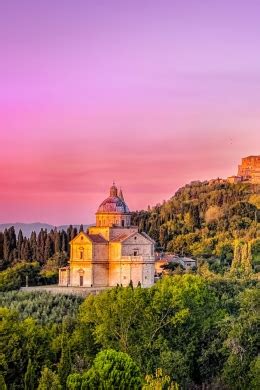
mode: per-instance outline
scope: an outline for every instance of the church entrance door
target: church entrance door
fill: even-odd
[[[83,276],[80,276],[80,285],[82,288],[83,284]]]

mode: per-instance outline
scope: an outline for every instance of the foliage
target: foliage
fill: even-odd
[[[27,368],[24,379],[24,389],[27,390],[31,390],[35,388],[35,369],[31,359],[30,357],[28,363]]]
[[[1,272],[0,273],[0,291],[8,291],[18,289],[22,286],[26,286],[27,280],[30,284],[35,285],[49,284],[49,283],[53,282],[53,275],[42,274],[40,264],[37,262],[33,262],[27,263],[29,262],[22,262],[18,263],[7,269]]]
[[[42,371],[41,377],[39,383],[38,390],[61,390],[62,388],[59,381],[58,375],[51,371],[49,368],[45,367]]]
[[[66,387],[67,378],[69,375],[71,371],[71,358],[69,342],[69,335],[66,329],[66,324],[64,321],[63,326],[61,338],[61,355],[60,360],[58,364],[58,373],[60,381],[62,388]]]
[[[6,270],[1,272],[0,273],[0,291],[7,291],[14,290],[20,288],[21,284],[21,278],[19,274],[20,273],[15,270],[10,268]]]
[[[233,256],[233,243],[237,239],[247,242],[259,239],[259,223],[260,219],[259,206],[259,198],[260,186],[242,183],[235,184],[223,183],[196,182],[179,189],[171,199],[146,210],[134,213],[132,220],[139,228],[147,233],[156,240],[158,249],[162,249],[180,255],[191,256],[217,262],[221,265],[218,271],[223,272],[231,263]],[[255,257],[259,256],[259,249]]]
[[[82,383],[82,379],[83,379],[81,374],[77,373],[73,373],[68,376],[66,385],[68,390],[81,390]]]
[[[110,349],[99,352],[94,360],[92,367],[81,375],[75,373],[68,376],[67,383],[67,388],[70,390],[99,389],[108,390],[116,388],[117,389],[141,389],[141,374],[139,369],[135,362],[125,353]]]
[[[163,375],[162,370],[163,369],[157,369],[155,375],[156,376],[151,375],[147,375],[145,378],[146,383],[143,385],[142,390],[178,390],[179,388],[178,384],[171,381],[171,377],[167,375]]]
[[[75,318],[79,305],[83,302],[83,298],[77,296],[69,295],[70,296],[55,294],[44,292],[11,291],[12,292],[0,293],[0,306],[8,308],[17,312],[20,319],[25,319],[29,317],[33,318],[39,323],[44,325],[47,324],[61,323],[65,317]]]
[[[69,242],[77,235],[77,229],[70,225],[66,233],[64,230],[58,231],[57,229],[51,230],[48,234],[47,230],[41,229],[37,237],[36,232],[32,232],[30,238],[24,237],[22,231],[18,231],[18,237],[13,226],[3,232],[0,232],[0,271],[20,262],[37,262],[42,265],[46,265],[45,269],[48,270],[52,269],[52,271],[65,264],[67,260],[69,252]]]
[[[111,349],[109,350],[104,350],[97,354],[92,366],[82,377],[82,382],[81,389],[97,389],[107,390],[115,388],[118,389],[141,389],[141,374],[139,369],[135,362],[125,353],[115,351]]]
[[[0,389],[3,390],[7,390],[7,388],[3,375],[0,375]]]
[[[106,388],[104,382],[111,387],[112,380],[128,382],[130,377],[139,389],[144,383],[145,388],[162,388],[167,383],[189,389],[208,384],[216,384],[222,388],[252,389],[257,388],[257,371],[259,364],[257,357],[257,336],[259,291],[257,287],[257,281],[249,276],[238,279],[235,275],[216,276],[203,264],[198,268],[201,275],[189,274],[165,276],[151,288],[116,287],[106,290],[95,296],[91,294],[80,306],[80,298],[53,295],[42,293],[7,292],[1,294],[0,311],[0,374],[8,387],[13,386],[18,390],[23,389],[34,381],[34,387],[46,388],[50,383],[55,383],[57,388],[76,390],[86,388]]]
[[[142,388],[147,389],[180,388],[191,389],[209,386],[226,389],[257,389],[259,384],[259,360],[257,348],[259,292],[255,273],[260,267],[259,209],[258,188],[249,184],[213,184],[197,182],[180,189],[171,200],[147,210],[135,213],[132,221],[156,240],[158,249],[168,250],[180,255],[196,256],[198,260],[197,272],[184,274],[179,270],[172,270],[173,275],[165,276],[151,288],[116,287],[87,297],[85,301],[78,297],[35,292],[11,291],[25,285],[28,276],[29,284],[41,284],[54,283],[57,279],[57,269],[65,263],[69,253],[69,241],[78,233],[71,225],[67,232],[54,230],[49,233],[43,230],[37,235],[33,232],[30,238],[23,237],[21,230],[17,235],[12,227],[0,235],[0,387],[21,390],[25,388],[78,390],[95,388]]]

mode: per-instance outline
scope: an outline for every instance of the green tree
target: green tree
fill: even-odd
[[[242,244],[241,244],[240,240],[236,239],[234,243],[234,253],[232,262],[231,267],[231,272],[234,273],[238,271],[240,269],[241,265],[242,248]]]
[[[170,376],[166,375],[163,375],[162,369],[157,369],[154,376],[152,375],[147,375],[145,378],[146,383],[143,385],[142,390],[178,390],[179,388],[178,384],[174,382],[172,382]]]
[[[35,368],[31,360],[31,358],[30,357],[28,363],[27,368],[24,379],[24,390],[34,390],[35,388]]]
[[[4,377],[2,377],[4,376],[0,374],[0,389],[3,390],[7,390],[7,388]]]
[[[54,251],[53,248],[53,243],[51,239],[50,235],[48,235],[46,240],[44,252],[44,258],[46,262],[51,256],[52,256]]]
[[[68,376],[66,384],[66,388],[69,390],[81,390],[82,382],[82,375],[78,373],[73,373]]]
[[[22,258],[21,255],[23,240],[24,240],[22,230],[20,229],[18,234],[17,243],[17,251],[18,259],[21,259]]]
[[[251,247],[251,243],[249,242],[247,243],[245,243],[242,248],[241,259],[241,268],[244,274],[247,275],[251,273],[252,271],[252,258]]]
[[[61,250],[61,237],[60,232],[55,229],[54,234],[54,253],[59,253]]]
[[[62,325],[63,329],[61,339],[61,357],[58,366],[58,373],[62,387],[63,388],[67,387],[66,386],[67,377],[68,377],[71,371],[71,358],[69,342],[69,335],[66,330],[66,326],[64,321]]]
[[[251,389],[250,383],[254,383],[257,367],[257,362],[253,359],[256,359],[258,354],[258,337],[259,315],[258,311],[260,298],[260,293],[258,289],[247,289],[239,294],[238,301],[240,307],[238,316],[233,315],[226,319],[225,325],[227,335],[224,344],[226,356],[226,360],[224,364],[222,376],[226,384],[235,390],[244,390]]]
[[[38,388],[36,389],[41,390],[62,390],[58,375],[56,374],[51,370],[47,367],[46,367],[42,370]]]
[[[31,234],[30,240],[31,256],[32,260],[35,261],[37,260],[37,236],[35,231],[34,230]]]
[[[135,362],[126,353],[114,351],[110,349],[102,351],[97,355],[90,370],[86,374],[82,382],[82,389],[102,389],[106,390],[115,389],[141,389],[141,374],[139,369]]]
[[[249,374],[250,380],[250,389],[253,390],[259,390],[260,378],[260,357],[258,356],[251,362],[250,366],[250,370]]]

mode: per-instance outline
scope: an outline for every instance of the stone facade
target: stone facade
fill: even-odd
[[[242,163],[238,167],[238,176],[242,178],[242,181],[248,181],[254,184],[260,184],[260,156],[247,156],[249,157],[242,158]]]
[[[122,191],[118,194],[117,188],[114,184],[110,190],[110,196],[101,203],[96,214],[96,226],[90,227],[87,232],[80,232],[70,243],[70,257],[69,266],[59,269],[59,285],[64,286],[87,287],[106,287],[119,285],[128,286],[131,280],[134,286],[140,284],[145,287],[151,286],[154,282],[154,265],[155,261],[154,250],[154,242],[147,234],[138,232],[137,226],[131,226],[131,214],[124,200]]]
[[[236,175],[232,176],[231,176],[227,178],[227,182],[231,184],[234,184],[242,182],[242,177],[238,176],[234,176]]]

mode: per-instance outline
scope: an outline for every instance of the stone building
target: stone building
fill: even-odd
[[[96,225],[89,228],[87,232],[80,232],[70,243],[70,257],[69,266],[59,269],[59,286],[97,287],[122,285],[127,287],[131,280],[135,287],[140,281],[142,286],[147,287],[151,286],[154,282],[154,265],[155,261],[154,250],[154,242],[145,232],[139,232],[137,227],[131,225],[131,214],[124,200],[122,191],[118,192],[117,187],[114,185],[110,188],[110,196],[104,200],[99,207],[96,214]]]
[[[250,182],[254,184],[260,184],[260,156],[247,156],[249,157],[242,158],[242,163],[238,167],[238,174],[242,179],[244,181],[248,180]]]
[[[242,162],[238,167],[238,171],[237,175],[231,176],[228,177],[226,181],[229,183],[233,184],[240,183],[245,183],[260,184],[260,156],[250,156],[242,158]]]
[[[235,184],[239,183],[243,181],[242,177],[240,176],[232,175],[234,176],[230,176],[227,178],[227,182],[231,184]]]
[[[174,264],[179,265],[186,271],[190,270],[191,269],[197,265],[197,261],[194,259],[183,256],[179,256],[172,254],[169,253],[165,254],[157,254],[155,257],[155,274],[159,275],[162,273],[167,273],[167,271],[164,271],[163,267],[167,265]]]

